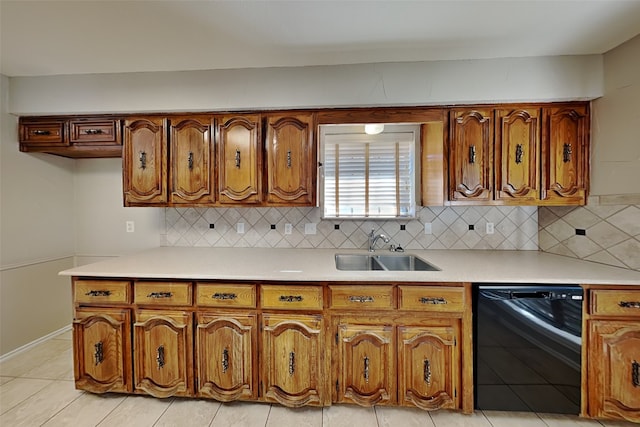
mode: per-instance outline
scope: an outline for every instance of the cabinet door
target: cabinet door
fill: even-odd
[[[492,200],[493,196],[492,175],[493,151],[493,129],[491,117],[492,109],[471,109],[457,110],[451,110],[449,152],[450,165],[449,178],[449,200],[454,201],[477,201],[484,202]]]
[[[600,418],[619,418],[634,422],[640,422],[640,324],[635,321],[589,321],[589,336],[588,379],[590,416]]]
[[[338,355],[339,359],[338,402],[352,402],[364,406],[394,403],[396,399],[395,376],[395,363],[394,332],[392,326],[355,325],[340,324],[338,328]]]
[[[171,166],[171,185],[170,202],[175,203],[215,203],[214,180],[214,163],[213,146],[211,142],[211,116],[191,116],[171,118],[170,136],[171,146],[170,162]]]
[[[175,311],[138,310],[136,314],[136,321],[134,325],[134,333],[135,389],[143,391],[155,397],[184,396],[193,395],[193,367],[192,356],[193,352],[192,317],[191,313]]]
[[[113,392],[132,392],[131,370],[130,313],[129,309],[107,309],[93,308],[91,309],[77,309],[73,324],[74,362],[76,388],[96,393]]]
[[[261,190],[262,156],[259,142],[261,134],[260,129],[260,115],[249,115],[245,116],[223,116],[218,118],[218,163],[219,199],[221,203],[261,203]]]
[[[321,315],[277,315],[265,314],[262,321],[263,325],[262,378],[265,401],[276,402],[291,407],[310,405],[320,406],[324,403],[325,387],[323,360],[325,342],[323,336],[323,321]]]
[[[313,140],[313,116],[309,114],[302,114],[294,116],[280,115],[269,116],[267,122],[267,130],[266,145],[268,186],[267,191],[267,202],[275,204],[291,204],[315,206],[315,152]]]
[[[215,315],[200,313],[198,317],[198,322],[196,336],[196,356],[198,387],[197,396],[208,397],[225,402],[241,399],[257,399],[256,385],[257,371],[253,369],[257,364],[254,356],[257,340],[257,326],[256,315]]]
[[[549,108],[543,109],[544,122],[542,148],[542,199],[550,204],[586,204],[588,164],[588,106],[580,107],[572,106],[568,107]]]
[[[459,375],[459,361],[457,346],[458,328],[452,325],[451,327],[398,327],[399,347],[398,379],[399,383],[399,405],[414,405],[422,409],[431,410],[443,408],[453,409],[458,407],[457,387]]]
[[[540,113],[538,109],[503,109],[496,111],[495,174],[496,199],[508,202],[523,203],[534,203],[539,199],[538,154],[540,135],[540,124],[539,117]]]
[[[123,168],[124,206],[146,204],[162,204],[167,202],[167,189],[166,180],[167,162],[166,119],[140,117],[142,118],[131,118],[125,121],[124,134]]]

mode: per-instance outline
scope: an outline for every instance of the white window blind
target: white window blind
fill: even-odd
[[[411,217],[415,216],[415,183],[416,131],[387,132],[376,135],[367,135],[363,133],[340,133],[337,128],[331,132],[325,132],[323,140],[324,157],[323,161],[324,175],[324,216],[346,218],[380,218]]]

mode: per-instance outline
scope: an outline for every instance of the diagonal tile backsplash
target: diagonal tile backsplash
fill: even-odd
[[[510,207],[479,206],[475,207],[424,207],[418,209],[416,220],[325,220],[321,218],[322,210],[318,208],[165,208],[165,234],[161,235],[162,246],[251,247],[300,248],[367,248],[367,234],[373,229],[392,238],[390,244],[399,245],[406,249],[488,249],[511,250],[538,250],[538,208],[534,206]],[[486,234],[486,223],[494,223],[494,234]],[[316,227],[316,234],[305,233],[305,227]],[[285,234],[285,224],[292,224],[291,234]],[[238,223],[244,224],[244,233],[238,233],[237,228]],[[431,224],[431,234],[425,234],[425,224]]]

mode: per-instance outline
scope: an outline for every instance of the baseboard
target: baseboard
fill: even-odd
[[[67,332],[72,329],[72,325],[68,325],[64,327],[50,333],[31,342],[24,345],[5,354],[0,357],[0,363],[12,358],[22,353],[47,340],[52,339],[56,336],[61,334]]]

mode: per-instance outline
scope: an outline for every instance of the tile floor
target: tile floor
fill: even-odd
[[[276,405],[245,403],[222,404],[212,401],[173,398],[161,399],[139,396],[109,395],[95,395],[76,390],[73,383],[71,341],[71,332],[66,332],[42,343],[27,351],[0,363],[0,427],[63,426],[115,426],[119,427],[142,426],[173,426],[252,427],[257,426],[290,427],[370,427],[407,427],[420,426],[443,427],[543,427],[638,426],[630,423],[587,420],[573,416],[519,412],[478,411],[470,416],[449,411],[425,412],[417,409],[384,407],[366,408],[349,405],[337,405],[327,408],[311,408],[291,409]]]

